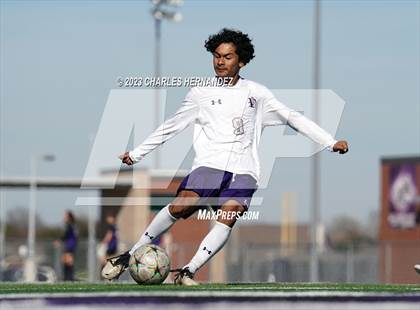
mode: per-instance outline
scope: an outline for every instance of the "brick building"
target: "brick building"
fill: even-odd
[[[419,197],[420,191],[420,157],[407,157],[405,158],[384,158],[381,162],[381,212],[379,238],[380,240],[380,248],[379,269],[382,283],[420,283],[420,276],[414,272],[413,268],[414,264],[420,263],[420,201]]]

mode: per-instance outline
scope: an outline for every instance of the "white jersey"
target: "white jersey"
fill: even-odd
[[[158,128],[140,145],[128,154],[135,163],[139,161],[154,149],[186,128],[189,124],[194,123],[194,131],[193,144],[196,156],[193,163],[192,170],[198,167],[203,166],[224,170],[237,174],[250,174],[258,183],[260,175],[260,166],[258,154],[258,147],[263,128],[267,126],[287,124],[299,132],[325,147],[331,150],[336,141],[331,135],[303,115],[287,107],[276,99],[272,93],[264,86],[252,81],[240,78],[234,86],[210,87],[195,87],[190,90],[178,111]]]

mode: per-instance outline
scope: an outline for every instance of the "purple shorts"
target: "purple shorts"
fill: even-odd
[[[203,166],[195,169],[188,175],[183,180],[177,191],[177,195],[181,190],[190,190],[195,192],[203,199],[201,203],[211,204],[213,208],[219,208],[226,202],[232,199],[238,201],[247,210],[253,195],[257,189],[256,180],[251,175],[245,174],[237,174],[213,168]]]

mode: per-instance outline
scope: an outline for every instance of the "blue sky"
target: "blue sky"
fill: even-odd
[[[1,176],[27,176],[29,172],[29,159],[34,154],[54,152],[58,161],[40,165],[39,174],[47,176],[83,176],[97,129],[109,94],[118,76],[153,76],[153,21],[150,15],[151,3],[146,1],[0,1],[0,23]],[[379,161],[382,156],[404,156],[420,154],[419,26],[420,4],[416,1],[324,1],[322,5],[322,38],[321,87],[333,90],[347,102],[336,137],[349,140],[351,152],[344,157],[324,152],[322,156],[322,218],[327,223],[342,213],[366,222],[370,213],[379,209]],[[250,34],[256,47],[256,58],[243,70],[242,75],[274,89],[311,89],[313,1],[186,1],[180,9],[184,17],[181,23],[164,22],[162,29],[162,74],[166,76],[208,76],[212,74],[211,57],[203,47],[203,41],[211,34],[226,26],[239,29]],[[302,158],[277,159],[267,190],[260,191],[265,200],[262,210],[263,221],[279,221],[281,193],[289,191],[298,193],[297,219],[305,222],[309,216],[309,182],[310,160]],[[81,214],[87,211],[73,205],[78,192],[42,191],[39,195],[39,210],[47,222],[54,223],[60,221],[63,210],[69,208]],[[7,190],[6,195],[7,209],[28,205],[27,191]],[[188,89],[170,90],[166,116],[174,112]],[[163,151],[163,158],[171,156]]]

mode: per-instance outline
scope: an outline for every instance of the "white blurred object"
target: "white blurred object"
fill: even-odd
[[[31,283],[37,281],[37,265],[34,259],[30,259],[29,257],[25,260],[24,269],[24,278],[25,282]]]
[[[25,245],[20,245],[18,248],[18,255],[22,258],[26,258],[28,255],[28,247]]]
[[[415,271],[419,274],[420,274],[420,264],[416,264],[414,267]]]
[[[276,282],[276,279],[274,274],[272,273],[271,273],[268,275],[267,282],[272,283]]]
[[[326,232],[325,234],[326,228],[325,230],[325,225],[321,223],[319,223],[317,227],[317,231],[316,238],[318,253],[323,253],[321,252],[325,251],[326,237]]]
[[[37,271],[36,273],[37,268],[36,264],[35,259],[29,257],[29,250],[27,246],[25,245],[20,245],[18,249],[18,254],[23,260],[24,258],[23,279],[26,282],[34,282],[36,281],[36,277]]]
[[[28,225],[27,248],[27,257],[25,263],[24,273],[24,277],[26,282],[32,282],[36,281],[37,275],[36,277],[37,264],[35,259],[36,255],[36,215],[37,193],[37,172],[39,163],[42,161],[51,162],[56,160],[55,155],[51,154],[43,154],[41,155],[32,155],[30,162],[30,172],[31,172],[29,196]]]
[[[102,243],[98,244],[96,249],[97,257],[99,258],[106,257],[106,244]]]

